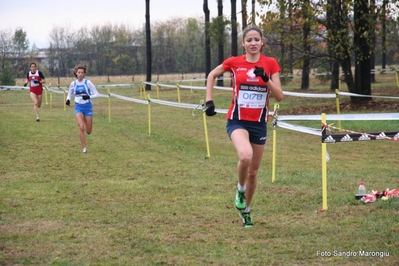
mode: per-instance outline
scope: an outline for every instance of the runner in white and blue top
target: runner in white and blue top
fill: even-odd
[[[68,93],[67,100],[72,98],[72,95],[75,95],[75,114],[81,113],[85,116],[92,116],[93,114],[92,104],[91,99],[95,98],[99,96],[99,94],[96,88],[90,80],[84,79],[80,81],[78,79],[71,83],[69,89]]]
[[[86,141],[85,130],[87,134],[91,134],[92,130],[93,114],[93,108],[92,104],[91,99],[99,97],[99,93],[94,85],[91,81],[84,78],[86,71],[86,66],[79,66],[75,68],[75,76],[78,78],[70,84],[66,102],[66,105],[70,106],[70,100],[74,94],[75,108],[75,112],[76,120],[78,124],[79,130],[80,141],[83,148],[83,153],[87,153],[86,145]]]

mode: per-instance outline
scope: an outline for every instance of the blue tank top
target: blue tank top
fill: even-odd
[[[77,96],[90,95],[90,91],[87,85],[87,81],[85,78],[83,85],[77,85],[75,80],[75,95]]]

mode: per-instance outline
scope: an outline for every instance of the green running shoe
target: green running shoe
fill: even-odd
[[[245,191],[243,191],[237,190],[236,193],[235,201],[235,205],[236,209],[241,211],[245,209],[246,208]]]
[[[250,212],[240,212],[240,215],[243,221],[243,224],[244,228],[250,228],[254,226],[254,225],[251,219]]]

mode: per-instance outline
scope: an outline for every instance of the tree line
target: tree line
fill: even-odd
[[[240,33],[245,26],[256,21],[265,33],[266,45],[265,54],[275,57],[282,67],[284,77],[292,76],[294,69],[301,69],[301,89],[308,90],[310,70],[329,73],[332,90],[338,87],[339,78],[345,81],[350,92],[362,94],[371,94],[371,84],[375,79],[373,72],[377,65],[383,70],[399,62],[398,1],[354,0],[326,0],[320,1],[302,0],[286,1],[258,0],[263,12],[254,10],[255,0],[247,11],[247,0],[241,0],[241,5],[237,6],[236,0],[231,0],[231,14],[223,17],[223,0],[218,0],[218,16],[209,18],[208,0],[203,0],[203,17],[195,18],[176,17],[170,20],[152,23],[149,19],[151,12],[149,5],[150,0],[146,0],[146,27],[134,30],[127,25],[106,25],[81,28],[75,32],[68,26],[54,26],[48,36],[49,45],[46,50],[46,60],[38,66],[47,76],[71,76],[73,67],[79,62],[87,65],[91,75],[134,75],[147,73],[147,79],[160,74],[175,73],[209,73],[210,69],[221,63],[225,58],[242,53]],[[38,47],[29,48],[29,42],[25,31],[20,28],[12,32],[8,30],[0,30],[0,51],[1,75],[8,71],[12,77],[23,77],[27,70],[29,63],[37,57]],[[237,13],[242,16],[242,24],[237,23]],[[355,97],[354,102],[364,100]],[[363,97],[367,100],[372,98]]]
[[[116,25],[109,24],[101,26],[83,27],[76,31],[71,30],[68,26],[54,26],[48,36],[49,45],[45,48],[46,59],[39,62],[40,69],[49,76],[59,76],[63,77],[72,75],[71,71],[77,62],[87,65],[91,75],[136,75],[145,73],[146,65],[146,38],[144,29],[133,29],[126,25]],[[173,18],[173,19],[153,24],[152,31],[153,44],[152,49],[154,61],[153,68],[154,74],[204,72],[203,22],[196,18]],[[29,51],[29,42],[23,29],[17,29],[13,35],[10,31],[0,31],[4,38],[0,38],[0,42],[2,69],[9,68],[14,77],[22,77],[26,74],[30,61],[35,61],[39,53],[39,49],[35,47]]]
[[[272,12],[261,15],[264,27],[270,30],[274,27],[280,29],[270,36],[269,42],[277,45],[276,49],[280,54],[281,61],[289,74],[293,67],[302,69],[301,82],[301,89],[309,89],[309,73],[312,68],[330,73],[330,90],[338,88],[339,79],[345,82],[350,92],[365,95],[371,95],[371,83],[375,81],[375,72],[378,65],[383,73],[389,65],[398,64],[398,1],[357,0],[353,1],[345,0],[329,0],[319,1],[301,0],[288,2],[279,0],[280,1],[266,1],[269,5],[274,3],[279,12]],[[373,99],[368,97],[351,97],[352,103],[359,103]]]

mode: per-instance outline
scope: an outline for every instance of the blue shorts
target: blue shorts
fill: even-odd
[[[75,103],[75,114],[81,113],[85,116],[92,117],[93,115],[93,111],[92,104],[93,103],[89,102],[84,104],[79,104]]]
[[[228,119],[227,122],[226,127],[227,133],[230,139],[232,132],[236,129],[242,129],[246,130],[249,134],[249,139],[251,143],[255,144],[264,145],[266,142],[267,130],[267,126],[266,122],[257,122],[238,120],[232,120]]]

